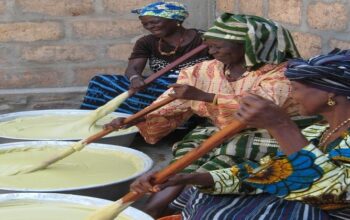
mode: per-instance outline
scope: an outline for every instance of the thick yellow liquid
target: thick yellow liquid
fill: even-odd
[[[44,161],[53,156],[61,152],[66,148],[42,147],[40,148],[26,148],[28,149],[19,148],[12,150],[0,150],[0,188],[15,188],[38,189],[52,189],[71,188],[111,183],[121,179],[126,178],[136,173],[142,169],[142,162],[139,157],[131,154],[118,151],[106,150],[99,150],[87,148],[81,151],[77,152],[66,158],[54,164],[43,170],[40,170],[32,173],[9,176],[5,175],[9,170],[21,169],[32,166]]]
[[[102,130],[103,129],[103,125],[113,120],[116,117],[112,115],[108,115],[97,121],[97,124],[91,124],[91,118],[81,115],[41,115],[43,116],[21,117],[10,121],[0,122],[0,136],[6,137],[30,139],[35,140],[49,139],[54,140],[76,140],[88,137]],[[108,136],[121,135],[124,133],[132,131],[137,131],[138,128],[132,127],[125,130],[119,130],[108,135]]]
[[[4,202],[0,203],[0,219],[5,220],[84,220],[96,209],[89,206],[79,205],[71,203],[55,202],[43,202],[28,200],[20,200],[14,201]],[[120,214],[116,220],[131,220],[136,219],[131,217],[124,214]]]

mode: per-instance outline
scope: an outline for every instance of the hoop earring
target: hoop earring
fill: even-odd
[[[337,103],[330,97],[329,97],[327,103],[328,106],[333,106]]]

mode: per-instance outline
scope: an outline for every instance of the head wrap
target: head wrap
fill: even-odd
[[[277,23],[257,16],[243,15],[237,15],[228,13],[224,13],[215,21],[214,26],[204,33],[204,38],[211,38],[243,42],[245,46],[245,58],[246,66],[251,66],[252,67],[258,64],[262,64],[266,63],[277,64],[283,62],[287,58],[295,58],[300,56],[289,31],[284,28]]]
[[[298,81],[320,89],[335,93],[341,95],[350,96],[350,50],[342,50],[336,49],[329,53],[330,54],[316,56],[307,60],[298,59],[290,61],[287,68],[285,74],[288,79]]]
[[[153,16],[165,18],[170,19],[177,20],[182,22],[183,21],[187,18],[189,14],[188,15],[187,7],[183,4],[176,2],[156,2],[148,5],[140,9],[138,9],[132,10],[132,13],[136,13],[140,16]]]

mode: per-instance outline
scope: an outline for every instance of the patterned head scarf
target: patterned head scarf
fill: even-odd
[[[342,50],[336,49],[329,53],[330,54],[316,56],[307,60],[298,59],[290,61],[287,68],[285,74],[288,79],[293,80],[307,84],[314,87],[341,95],[350,96],[350,50]]]
[[[228,13],[224,13],[215,21],[214,26],[204,33],[204,38],[210,38],[228,40],[243,42],[245,46],[245,58],[246,66],[252,67],[258,64],[270,63],[273,64],[278,64],[282,62],[287,58],[293,58],[300,57],[291,35],[289,31],[284,28],[277,23],[257,16],[243,15],[237,15]]]
[[[185,5],[177,2],[156,2],[148,5],[140,9],[138,9],[132,10],[132,13],[136,13],[140,16],[153,16],[165,18],[175,20],[177,20],[181,22],[185,20],[188,16],[189,14]]]

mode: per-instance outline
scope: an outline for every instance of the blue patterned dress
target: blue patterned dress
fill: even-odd
[[[306,219],[350,219],[350,200],[348,196],[350,185],[350,128],[326,147],[318,146],[319,139],[329,125],[313,125],[303,130],[303,134],[308,138],[310,144],[294,154],[286,156],[279,152],[274,158],[266,157],[261,159],[260,164],[253,161],[247,161],[238,165],[225,169],[210,171],[215,183],[213,188],[193,188],[184,192],[172,205],[183,209],[182,214],[184,219]]]

